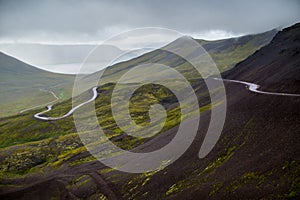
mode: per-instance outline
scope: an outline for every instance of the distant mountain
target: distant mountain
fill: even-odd
[[[300,93],[300,27],[300,23],[285,29],[279,32],[274,38],[271,43],[262,48],[256,52],[247,59],[239,63],[236,67],[229,71],[225,73],[225,78],[234,79],[238,78],[245,81],[254,82],[261,85],[261,87],[271,91],[280,91],[285,92]]]
[[[262,47],[270,42],[274,36],[278,32],[275,29],[270,31],[263,33],[253,35],[249,35],[236,38],[226,39],[222,40],[212,41],[197,40],[210,55],[213,59],[220,71],[223,72],[235,66],[239,62],[243,60]],[[183,74],[187,78],[191,79],[195,78],[199,78],[199,76],[195,71],[191,65],[183,59],[167,51],[160,49],[158,49],[142,55],[136,58],[123,62],[118,63],[109,67],[105,69],[105,73],[103,75],[103,82],[114,82],[126,72],[133,67],[141,64],[152,63],[160,63],[174,68]],[[179,38],[166,46],[165,49],[180,48],[185,50],[188,57],[192,59],[198,56],[192,51],[190,51],[188,44],[185,43],[184,39]],[[96,73],[94,77],[99,77]]]
[[[0,100],[0,104],[1,112],[0,116],[5,116],[15,114],[19,111],[46,102],[55,99],[52,95],[44,91],[41,91],[41,89],[50,89],[60,91],[62,96],[69,96],[70,90],[64,89],[64,84],[69,83],[73,80],[73,76],[69,75],[57,74],[45,71],[29,65],[5,54],[0,52],[0,79],[1,84],[0,93],[1,93]]]
[[[78,72],[81,64],[89,53],[98,46],[96,45],[58,45],[36,44],[24,44],[0,44],[0,51],[1,51],[25,62],[43,69],[50,71],[64,73],[70,73],[74,74]],[[112,45],[101,45],[97,51],[101,51],[101,58],[94,58],[90,60],[92,64],[96,64],[92,67],[94,68],[87,72],[94,72],[104,67],[102,63],[106,62],[108,58],[117,56],[124,52],[126,52]],[[131,56],[126,58],[128,59],[132,58],[137,56],[136,55],[129,55]],[[102,51],[99,49],[103,49]]]

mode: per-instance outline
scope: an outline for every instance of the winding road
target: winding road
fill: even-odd
[[[229,82],[239,83],[242,84],[246,85],[248,90],[252,92],[263,94],[272,95],[283,96],[287,96],[300,97],[300,94],[283,93],[272,92],[268,92],[259,90],[257,89],[261,86],[256,84],[243,81],[234,80],[226,79],[214,78],[214,80]]]
[[[48,105],[47,108],[47,110],[40,112],[34,115],[35,118],[42,120],[48,121],[59,120],[65,118],[69,116],[77,109],[83,106],[84,105],[89,103],[93,101],[97,98],[98,95],[97,90],[98,87],[94,87],[93,89],[92,87],[93,94],[92,98],[87,101],[80,104],[71,109],[69,112],[64,115],[60,117],[46,117],[40,116],[43,114],[51,110],[52,110],[53,105],[52,107],[52,105]]]
[[[60,99],[54,92],[50,90],[40,89],[41,91],[48,92],[54,96],[55,100],[42,104],[29,108],[19,111],[19,113],[22,113],[36,108],[48,105],[53,103],[59,100]]]
[[[92,87],[93,94],[92,98],[87,101],[80,104],[73,108],[67,113],[64,115],[60,117],[48,117],[40,116],[43,114],[51,110],[52,110],[53,105],[48,105],[47,108],[47,110],[40,112],[34,115],[35,118],[42,120],[48,121],[55,120],[59,120],[65,118],[69,116],[77,109],[84,105],[89,103],[93,101],[97,98],[98,95],[97,90],[98,87],[94,87],[93,89]],[[252,92],[269,95],[286,96],[300,97],[300,94],[283,93],[269,92],[258,90],[258,89],[260,86],[256,84],[243,81],[233,80],[228,79],[212,78],[215,80],[229,82],[238,83],[246,85],[248,90]],[[58,98],[53,92],[52,94],[57,98]],[[54,100],[57,101],[58,99]],[[51,103],[55,101],[50,102]],[[34,108],[29,108],[32,109]]]

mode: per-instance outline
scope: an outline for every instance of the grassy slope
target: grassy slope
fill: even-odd
[[[46,108],[39,108],[41,109],[29,111],[23,114],[2,118],[0,120],[1,133],[0,144],[0,148],[6,147],[17,144],[22,144],[31,141],[35,141],[46,138],[50,138],[56,136],[63,135],[76,132],[72,116],[66,118],[61,120],[48,122],[35,119],[32,115]],[[177,107],[178,105],[174,94],[164,87],[152,85],[145,85],[135,92],[131,100],[132,102],[130,110],[134,119],[139,123],[144,123],[148,118],[148,109],[151,104],[162,102],[169,112],[167,122],[163,130],[167,130],[179,123],[178,112],[180,111]],[[110,99],[114,84],[108,84],[101,86],[98,90],[100,93],[95,102],[97,115],[102,126],[113,135],[122,133],[113,119],[110,107]],[[48,116],[60,116],[66,113],[70,110],[72,102],[69,100],[56,104],[50,112],[44,114]],[[203,92],[201,97],[203,101],[201,105],[206,105],[208,102],[207,93]],[[201,87],[194,82],[193,84],[196,91],[204,91],[203,84]],[[125,86],[123,92],[127,91]]]
[[[238,195],[235,191],[242,191],[239,189],[249,188],[253,191],[264,191],[278,185],[289,188],[271,195],[270,198],[287,197],[297,195],[299,180],[299,162],[293,159],[294,154],[279,160],[280,164],[267,166],[274,161],[261,162],[269,168],[254,167],[246,170],[244,165],[251,166],[255,165],[242,164],[239,156],[246,158],[241,154],[245,151],[247,162],[255,162],[254,158],[260,157],[260,154],[255,153],[260,145],[266,146],[266,136],[274,140],[276,144],[286,140],[290,142],[293,138],[279,136],[273,137],[274,129],[269,136],[265,129],[271,129],[280,121],[280,125],[298,125],[293,121],[299,119],[296,115],[289,114],[293,104],[297,103],[287,98],[282,104],[270,101],[274,97],[260,96],[256,103],[255,96],[248,93],[243,86],[236,85],[234,90],[228,94],[231,100],[235,98],[239,105],[247,105],[234,110],[231,106],[229,119],[221,138],[213,153],[205,161],[178,162],[172,165],[176,169],[167,168],[159,172],[158,171],[133,175],[123,175],[108,168],[100,168],[99,173],[118,186],[118,190],[122,189],[121,194],[124,198],[143,199],[143,195],[153,199],[171,198],[182,199],[186,194],[198,193],[203,194],[208,193],[210,197],[223,194]],[[0,142],[2,148],[0,152],[0,168],[1,180],[0,191],[3,190],[21,187],[20,182],[13,180],[23,180],[33,176],[42,177],[48,174],[73,173],[65,170],[80,169],[80,166],[97,166],[93,158],[82,145],[74,128],[72,116],[59,121],[49,122],[40,122],[32,117],[34,111],[20,116],[15,116],[0,120],[0,128],[6,132],[1,133]],[[144,123],[147,117],[147,105],[160,101],[168,110],[168,119],[164,131],[178,124],[179,113],[173,95],[168,90],[152,85],[143,87],[133,95],[131,113],[137,123]],[[128,150],[143,143],[147,140],[134,139],[123,135],[116,125],[111,115],[109,100],[114,84],[106,84],[98,90],[101,94],[96,101],[96,111],[101,125],[109,138],[119,146]],[[269,113],[265,113],[266,103],[272,102],[269,112],[275,106],[282,109],[287,102],[291,107],[282,115],[286,117],[284,121],[277,117],[269,119],[267,124],[264,120]],[[67,177],[75,176],[68,183],[68,187],[80,188],[86,192],[91,191],[86,188],[92,181],[82,182],[78,181],[83,175],[79,171]],[[69,109],[70,101],[59,103],[50,114],[54,116],[65,112]],[[199,96],[204,94],[200,92],[204,90],[202,84],[192,83]],[[178,173],[177,163],[182,163],[186,169],[185,173]],[[175,179],[169,178],[168,184],[161,184],[161,177],[175,177]],[[258,108],[249,110],[248,106],[252,102]],[[201,111],[209,110],[210,106],[201,106]],[[240,97],[236,95],[238,91],[248,95]],[[234,166],[238,166],[238,174],[232,171]],[[266,155],[271,148],[267,148],[261,152]],[[195,144],[197,153],[199,149],[199,144]],[[202,105],[207,105],[208,101],[204,100]],[[264,137],[256,140],[262,133]],[[226,174],[219,175],[224,169]],[[231,114],[240,113],[239,117]],[[255,117],[254,113],[261,112]],[[230,105],[235,105],[234,100]],[[189,154],[190,159],[194,157]],[[282,153],[281,147],[278,147]],[[156,188],[159,183],[160,187]]]
[[[54,91],[62,98],[70,96],[70,87],[65,85],[73,80],[73,76],[69,75],[55,74],[56,73],[47,72],[31,66],[7,55],[0,53],[0,74],[1,86],[0,90],[1,94],[0,103],[0,109],[1,111],[0,116],[6,116],[14,114],[21,110],[32,107],[36,105],[48,102],[55,99],[50,93],[39,90],[42,89],[49,89]]]
[[[221,72],[223,72],[231,68],[236,64],[243,60],[262,47],[269,43],[277,32],[276,30],[272,30],[267,32],[259,34],[245,36],[237,38],[227,39],[215,41],[211,41],[197,40],[198,43],[207,51],[214,61]],[[187,79],[199,78],[199,75],[195,71],[191,65],[183,59],[169,52],[159,49],[158,49],[131,60],[119,63],[107,68],[102,76],[101,83],[102,84],[109,82],[114,82],[130,69],[136,66],[141,64],[152,63],[158,63],[166,65],[174,68],[184,75]],[[191,60],[192,59],[198,56],[189,51],[189,46],[186,45],[179,39],[167,45],[166,49],[171,48],[180,48],[184,50]],[[94,73],[95,78],[99,77],[98,73]],[[141,74],[144,76],[146,74]]]
[[[243,36],[244,37],[213,41],[197,40],[209,53],[216,64],[222,72],[234,67],[234,65],[241,61],[245,59],[256,51],[270,42],[277,32],[277,30],[272,30],[260,34]]]
[[[1,131],[0,136],[0,183],[8,179],[12,180],[33,175],[46,173],[58,169],[66,165],[74,167],[79,166],[85,163],[93,162],[95,160],[86,150],[83,146],[75,130],[72,116],[66,118],[58,121],[47,122],[38,120],[31,117],[39,110],[35,110],[19,115],[0,119],[0,125]],[[157,85],[145,85],[137,90],[133,95],[130,106],[130,112],[132,117],[138,124],[143,125],[148,118],[148,113],[149,105],[160,102],[167,110],[167,119],[161,133],[166,131],[180,123],[180,111],[175,97],[168,89]],[[98,90],[100,94],[95,103],[96,107],[96,112],[101,126],[109,138],[116,144],[122,148],[129,150],[146,142],[146,139],[133,138],[124,134],[117,126],[112,116],[110,105],[110,99],[114,84],[107,84],[100,87]],[[200,91],[205,91],[205,85],[199,83],[199,81],[190,82],[201,99],[201,103],[200,113],[210,109],[209,100],[206,93]],[[57,116],[67,112],[70,108],[70,100],[55,105],[55,108],[46,115]],[[14,184],[6,185],[0,185],[0,191],[13,188],[19,186]],[[13,167],[10,163],[16,163]],[[105,169],[102,173],[107,173]],[[122,93],[128,91],[124,90]]]
[[[72,76],[51,73],[35,68],[13,58],[0,53],[0,67],[1,89],[0,108],[1,110],[0,117],[16,114],[18,111],[48,102],[54,99],[52,95],[46,92],[40,91],[40,89],[50,89],[56,92],[57,95],[64,99],[71,96],[72,80]],[[255,35],[246,36],[238,38],[215,41],[211,41],[197,40],[208,52],[214,60],[221,72],[229,69],[242,60],[269,42],[277,31],[273,30],[271,31]],[[100,84],[117,81],[120,76],[133,67],[139,64],[152,63],[161,63],[176,69],[188,78],[199,78],[199,75],[194,71],[192,66],[184,60],[170,53],[159,49],[134,59],[114,65],[106,69]],[[187,53],[189,47],[176,41],[171,44],[181,48],[185,48]],[[98,78],[98,73],[94,73],[95,78]],[[194,52],[189,52],[188,55],[197,56],[191,54]]]

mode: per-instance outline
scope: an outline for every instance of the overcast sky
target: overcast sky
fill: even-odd
[[[120,1],[116,0],[82,1],[69,0],[61,1],[50,0],[46,1],[32,0],[21,1],[13,0],[0,0],[0,42],[31,42],[54,43],[90,43],[104,40],[111,36],[120,32],[135,28],[146,27],[162,27],[176,30],[183,33],[197,38],[212,39],[216,39],[237,36],[242,34],[262,32],[281,26],[285,27],[294,23],[300,20],[300,0],[250,0],[243,1],[239,0],[220,1],[212,0],[206,1],[168,0],[134,0]]]

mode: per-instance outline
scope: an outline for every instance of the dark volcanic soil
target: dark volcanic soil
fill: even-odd
[[[295,93],[300,93],[300,30],[300,23],[295,25],[278,32],[270,43],[256,52],[245,60],[236,65],[236,67],[224,73],[224,78],[233,79],[243,80],[256,83],[261,85],[265,89],[272,91],[277,91]]]
[[[139,190],[139,195],[148,192],[147,199],[158,199],[166,197],[172,199],[224,198],[229,199],[274,197],[272,195],[288,194],[290,189],[290,183],[285,172],[282,168],[287,161],[300,161],[300,155],[300,105],[300,98],[294,97],[282,97],[257,94],[247,91],[243,85],[231,83],[226,83],[228,102],[228,110],[226,123],[220,140],[211,153],[205,159],[199,160],[198,154],[202,140],[208,124],[209,112],[203,113],[197,137],[190,149],[177,161],[168,167],[152,176],[150,181]],[[139,176],[117,172],[108,173],[102,177],[97,171],[104,168],[102,164],[96,161],[95,162],[83,164],[74,168],[64,167],[41,177],[34,177],[19,181],[27,187],[12,192],[4,192],[1,196],[6,199],[46,199],[47,197],[60,195],[61,199],[72,199],[76,197],[84,197],[99,191],[112,199],[122,199],[120,190],[129,180]],[[251,172],[264,175],[272,172],[258,188],[255,180],[250,184],[242,184],[233,192],[225,189],[246,174]],[[219,157],[220,153],[231,147],[236,147],[232,156],[212,173],[204,174],[198,177],[193,171],[197,170],[202,171]],[[90,183],[76,190],[66,187],[71,181],[85,174],[87,179],[91,179]],[[170,187],[181,180],[186,180],[188,186],[181,192],[168,196],[164,196]],[[173,136],[172,129],[154,139],[157,144]],[[213,186],[222,181],[222,186],[214,196],[209,196]],[[114,175],[119,177],[120,181],[112,184],[107,178]]]

